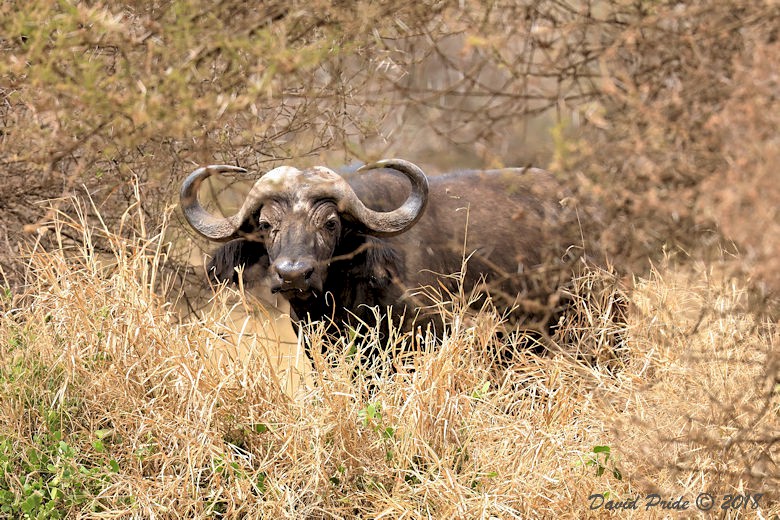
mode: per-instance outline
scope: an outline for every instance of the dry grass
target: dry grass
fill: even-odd
[[[335,368],[319,359],[317,373],[304,375],[280,367],[275,343],[251,334],[225,334],[233,292],[220,291],[210,312],[197,322],[181,324],[159,293],[167,286],[158,268],[168,252],[161,233],[144,230],[142,213],[131,207],[121,222],[138,230],[135,238],[60,218],[50,232],[83,235],[85,245],[31,253],[27,292],[3,297],[0,333],[0,515],[13,519],[25,513],[37,518],[474,518],[583,517],[605,513],[588,509],[591,494],[609,492],[610,499],[621,500],[656,492],[667,498],[695,499],[697,493],[764,493],[758,513],[749,507],[734,515],[769,517],[780,512],[776,494],[778,487],[778,332],[775,324],[758,322],[746,308],[742,283],[699,266],[659,270],[648,279],[636,281],[625,341],[609,356],[617,327],[610,297],[577,299],[577,315],[558,338],[563,351],[550,357],[525,354],[508,371],[495,368],[492,361],[500,319],[488,312],[474,317],[456,309],[448,319],[450,330],[441,341],[423,337],[423,349],[391,378],[378,374],[375,395],[368,394],[365,373],[351,378],[348,338],[341,339],[343,366]],[[621,516],[641,518],[675,515],[667,510],[620,512]],[[113,253],[97,254],[90,245],[98,235]],[[582,279],[579,290],[593,289],[596,273]],[[321,340],[314,330],[304,338],[316,347]]]

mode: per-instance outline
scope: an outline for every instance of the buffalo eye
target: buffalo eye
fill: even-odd
[[[262,233],[266,233],[270,232],[272,228],[271,224],[267,221],[264,220],[257,223],[257,230]]]
[[[325,222],[324,227],[326,230],[332,232],[336,230],[337,226],[337,222],[334,218]]]

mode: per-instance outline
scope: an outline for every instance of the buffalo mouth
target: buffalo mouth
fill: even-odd
[[[279,287],[272,287],[270,291],[274,294],[279,294],[288,300],[307,300],[315,295],[313,289],[309,288],[306,289],[293,287],[277,286]]]

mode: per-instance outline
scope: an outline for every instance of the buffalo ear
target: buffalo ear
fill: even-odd
[[[394,248],[385,241],[374,237],[368,237],[367,242],[368,246],[365,255],[365,263],[359,264],[361,272],[356,273],[358,277],[368,281],[370,287],[377,289],[384,289],[388,287],[398,275],[398,273],[404,270],[402,258]]]
[[[210,278],[217,283],[225,281],[238,284],[238,273],[236,269],[243,266],[246,279],[246,271],[253,267],[259,270],[258,277],[264,277],[269,265],[269,260],[266,248],[262,242],[239,238],[227,243],[216,250],[207,265],[207,271]]]

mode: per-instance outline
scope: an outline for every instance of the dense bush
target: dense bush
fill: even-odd
[[[601,56],[602,83],[599,101],[585,107],[584,116],[593,123],[586,126],[571,165],[584,171],[609,206],[610,219],[604,239],[616,257],[632,262],[657,255],[662,246],[690,251],[715,243],[722,248],[730,239],[768,284],[780,289],[775,251],[780,237],[777,214],[778,192],[766,169],[777,158],[777,97],[780,92],[776,72],[771,60],[777,49],[779,9],[764,2],[691,2],[684,4],[651,3],[653,7],[618,34]]]
[[[666,249],[699,247],[702,241],[734,241],[770,287],[778,287],[773,252],[778,239],[777,196],[767,167],[776,159],[777,83],[772,67],[780,8],[771,2],[575,2],[461,3],[431,2],[266,2],[252,8],[241,2],[129,2],[107,5],[41,1],[4,3],[1,9],[0,160],[5,172],[0,208],[6,227],[3,239],[14,251],[25,230],[33,234],[50,216],[36,202],[86,189],[103,205],[104,218],[116,217],[132,197],[131,180],[138,178],[146,195],[145,211],[153,218],[175,199],[176,183],[196,164],[231,161],[261,171],[279,163],[346,162],[396,154],[418,162],[430,170],[535,163],[553,168],[580,190],[581,199],[608,208],[598,233],[619,263],[632,270]],[[1,258],[10,281],[20,281],[14,253]]]

